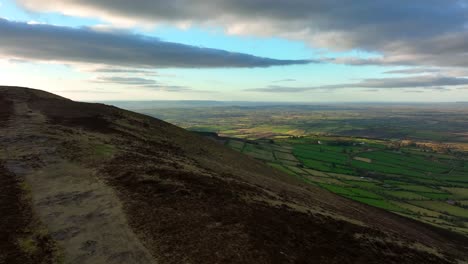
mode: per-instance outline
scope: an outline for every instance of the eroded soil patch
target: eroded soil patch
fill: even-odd
[[[49,235],[44,232],[33,215],[31,206],[28,201],[27,185],[13,174],[6,170],[6,168],[0,162],[0,254],[0,263],[17,264],[21,264],[54,263],[56,258],[54,254],[56,250],[56,246]]]

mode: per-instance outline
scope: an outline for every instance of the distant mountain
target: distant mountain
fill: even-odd
[[[467,260],[468,238],[340,197],[314,186],[303,184],[298,180],[210,140],[154,118],[101,104],[79,103],[38,90],[14,87],[0,87],[0,263],[250,263],[456,263],[460,260]]]

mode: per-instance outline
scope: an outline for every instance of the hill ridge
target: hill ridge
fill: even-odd
[[[465,252],[468,239],[374,208],[345,199],[313,186],[306,185],[259,162],[202,137],[157,119],[101,104],[79,103],[38,90],[16,87],[0,87],[0,172],[1,180],[11,182],[0,191],[10,191],[12,199],[19,203],[15,211],[20,219],[25,207],[30,215],[19,233],[2,233],[0,249],[7,249],[0,256],[9,263],[37,263],[63,260],[67,263],[221,263],[374,263],[384,259],[390,263],[450,263],[467,257]],[[8,230],[10,223],[0,222],[0,230]],[[0,203],[0,214],[7,206]],[[16,243],[12,248],[10,240],[26,243]],[[20,254],[23,262],[15,261]]]

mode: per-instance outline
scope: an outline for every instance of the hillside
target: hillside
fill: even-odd
[[[14,87],[0,87],[0,216],[0,243],[0,263],[378,263],[456,263],[467,258],[468,238],[343,198],[314,186],[304,184],[292,177],[215,142],[154,118],[101,104],[80,103],[38,90]]]

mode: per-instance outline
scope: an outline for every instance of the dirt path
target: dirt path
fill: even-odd
[[[111,187],[102,182],[94,172],[75,163],[66,160],[58,155],[54,146],[57,139],[47,134],[45,119],[40,113],[34,112],[24,103],[14,103],[15,114],[6,127],[0,128],[1,137],[0,146],[2,150],[0,157],[4,159],[7,170],[24,179],[29,190],[34,210],[46,227],[50,235],[58,244],[64,256],[64,262],[76,264],[94,263],[155,263],[152,257],[139,241],[127,223],[121,204]]]

